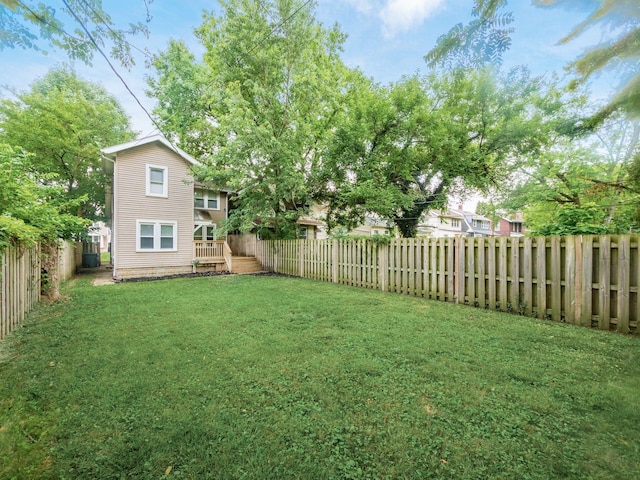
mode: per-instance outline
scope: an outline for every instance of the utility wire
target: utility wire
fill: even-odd
[[[107,28],[113,35],[118,36],[120,33],[113,30],[109,23],[107,23],[104,19],[99,13],[99,12],[95,10],[93,6],[85,0],[81,0],[82,3],[92,11],[95,16],[99,19],[101,23],[105,25]],[[153,60],[153,56],[148,52],[141,49],[124,39],[123,38],[124,43],[130,47],[136,50],[148,58]]]
[[[150,114],[146,108],[142,104],[138,98],[126,82],[113,65],[108,57],[97,43],[83,22],[79,18],[75,11],[70,6],[67,0],[62,0],[64,4],[78,23],[82,28],[90,40],[93,45],[105,60],[110,68],[134,99],[150,120],[163,135],[174,149],[177,151],[177,148],[166,135],[164,135],[160,126]]]

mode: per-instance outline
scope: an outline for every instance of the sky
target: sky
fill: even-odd
[[[466,24],[471,18],[472,0],[318,0],[316,14],[318,21],[327,26],[337,23],[347,36],[342,57],[347,66],[358,67],[377,82],[385,84],[399,80],[403,76],[427,70],[423,57],[435,45],[437,38],[458,23]],[[512,47],[504,57],[504,67],[526,64],[535,75],[550,75],[553,71],[563,75],[563,67],[589,47],[601,41],[599,29],[592,29],[568,45],[561,46],[556,43],[594,9],[596,3],[592,0],[575,0],[571,9],[561,8],[541,8],[532,6],[530,0],[510,0],[508,8],[515,16]],[[148,48],[152,53],[164,50],[170,38],[183,39],[198,56],[204,52],[193,35],[193,30],[201,24],[204,10],[220,11],[216,0],[153,0],[148,7],[153,19],[148,24],[150,37],[136,36],[130,42],[138,48]],[[35,79],[44,75],[52,67],[70,62],[64,53],[49,49],[48,56],[34,51],[5,49],[0,51],[0,84],[11,89],[2,91],[1,96],[10,96],[10,90],[26,90]],[[131,118],[133,127],[141,136],[156,133],[150,120],[101,57],[96,57],[91,67],[78,62],[73,65],[79,75],[87,80],[100,83],[119,100]],[[118,26],[124,26],[131,21],[145,21],[146,12],[143,0],[108,0],[102,4]],[[144,58],[140,55],[135,67],[128,71],[116,63],[118,70],[128,85],[149,112],[153,110],[154,100],[147,97],[145,79],[151,72],[145,69]],[[608,89],[616,86],[600,79],[595,96],[606,96]],[[51,0],[46,3],[61,10],[61,0]]]

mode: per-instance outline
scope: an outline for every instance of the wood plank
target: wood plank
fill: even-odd
[[[478,286],[477,290],[478,306],[483,309],[487,307],[486,288],[486,252],[485,239],[483,238],[476,239],[478,247],[478,260],[476,269],[478,273]]]
[[[384,292],[388,291],[388,264],[389,252],[390,244],[386,245],[379,245],[379,274],[378,281],[380,288],[380,290]]]
[[[508,291],[508,266],[507,237],[501,237],[498,239],[499,247],[499,261],[498,266],[499,288],[498,303],[501,311],[507,311],[508,297],[507,293]]]
[[[408,260],[408,274],[409,278],[408,287],[408,294],[412,296],[416,296],[416,273],[415,256],[415,252],[416,246],[415,239],[411,238],[408,243],[409,243]]]
[[[447,238],[447,251],[446,265],[447,279],[447,291],[445,301],[453,302],[455,298],[455,285],[454,270],[455,266],[454,257],[455,250],[454,245],[454,238]]]
[[[593,304],[593,250],[593,236],[584,236],[580,249],[577,253],[578,262],[582,257],[581,268],[581,272],[582,300],[580,316],[580,325],[591,328],[593,312],[592,310]]]
[[[433,299],[437,299],[438,283],[437,269],[438,255],[438,239],[430,239],[431,260],[430,265],[431,273],[430,290],[430,294],[429,298]]]
[[[599,298],[598,328],[602,330],[610,330],[611,300],[610,296],[611,286],[611,240],[609,236],[600,236],[598,241],[599,245],[599,290],[598,294]]]
[[[333,283],[339,283],[339,248],[340,248],[338,240],[332,240],[331,245],[331,275]]]
[[[522,310],[526,316],[531,316],[533,303],[533,258],[532,237],[525,237],[523,241],[523,252],[522,256],[523,260],[523,303]]]
[[[442,239],[438,239],[438,290],[437,299],[441,301],[446,301],[446,282],[445,284],[446,277],[445,273],[446,263],[446,253],[445,251],[446,247],[445,238],[440,238]]]
[[[490,237],[487,242],[488,246],[487,258],[488,276],[488,307],[491,311],[496,309],[496,246],[495,237]]]
[[[577,292],[581,292],[576,283],[577,275],[576,241],[577,243],[579,237],[566,237],[565,252],[565,305],[564,309],[565,313],[565,322],[574,324],[577,318],[581,317],[577,314],[578,304],[576,306]]]
[[[625,334],[630,332],[629,311],[630,311],[629,304],[630,297],[629,293],[630,285],[630,235],[621,235],[619,239],[618,248],[618,277],[617,281],[618,285],[617,300],[617,331]]]
[[[510,286],[511,286],[510,295],[511,311],[515,313],[520,313],[521,309],[520,304],[520,246],[520,238],[516,237],[512,237],[510,240],[510,249],[511,247],[510,256],[511,262],[510,275],[511,279]]]
[[[468,304],[472,306],[476,306],[476,265],[475,261],[476,241],[472,237],[467,243],[468,247],[466,256],[467,264],[466,270],[467,272],[467,290]]]
[[[537,302],[536,306],[537,308],[537,318],[543,319],[547,319],[547,311],[546,292],[547,286],[546,263],[546,242],[545,237],[538,237],[536,241],[536,262],[537,270],[536,274],[537,282],[537,294],[536,298]]]
[[[457,237],[455,242],[456,254],[454,270],[456,283],[455,293],[456,303],[461,304],[465,304],[465,290],[466,274],[465,253],[466,243],[464,237]]]
[[[561,246],[560,237],[555,236],[551,238],[551,290],[552,294],[551,299],[552,320],[559,322],[561,320],[562,308],[561,300],[562,296],[561,283]]]

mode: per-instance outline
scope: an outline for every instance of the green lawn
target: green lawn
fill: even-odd
[[[640,478],[640,339],[419,299],[293,278],[241,276],[222,276],[93,287],[85,277],[67,285],[67,302],[44,307],[0,346],[0,478],[136,478],[359,479],[442,478],[461,479]]]

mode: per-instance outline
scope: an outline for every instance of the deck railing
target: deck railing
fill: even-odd
[[[193,253],[194,259],[201,259],[223,258],[224,254],[223,252],[225,241],[223,240],[196,240],[193,242],[194,254]]]
[[[229,271],[232,269],[232,252],[229,246],[225,240],[197,240],[193,242],[194,247],[193,259],[199,261],[203,261],[211,260],[222,261],[223,259],[226,264]]]

